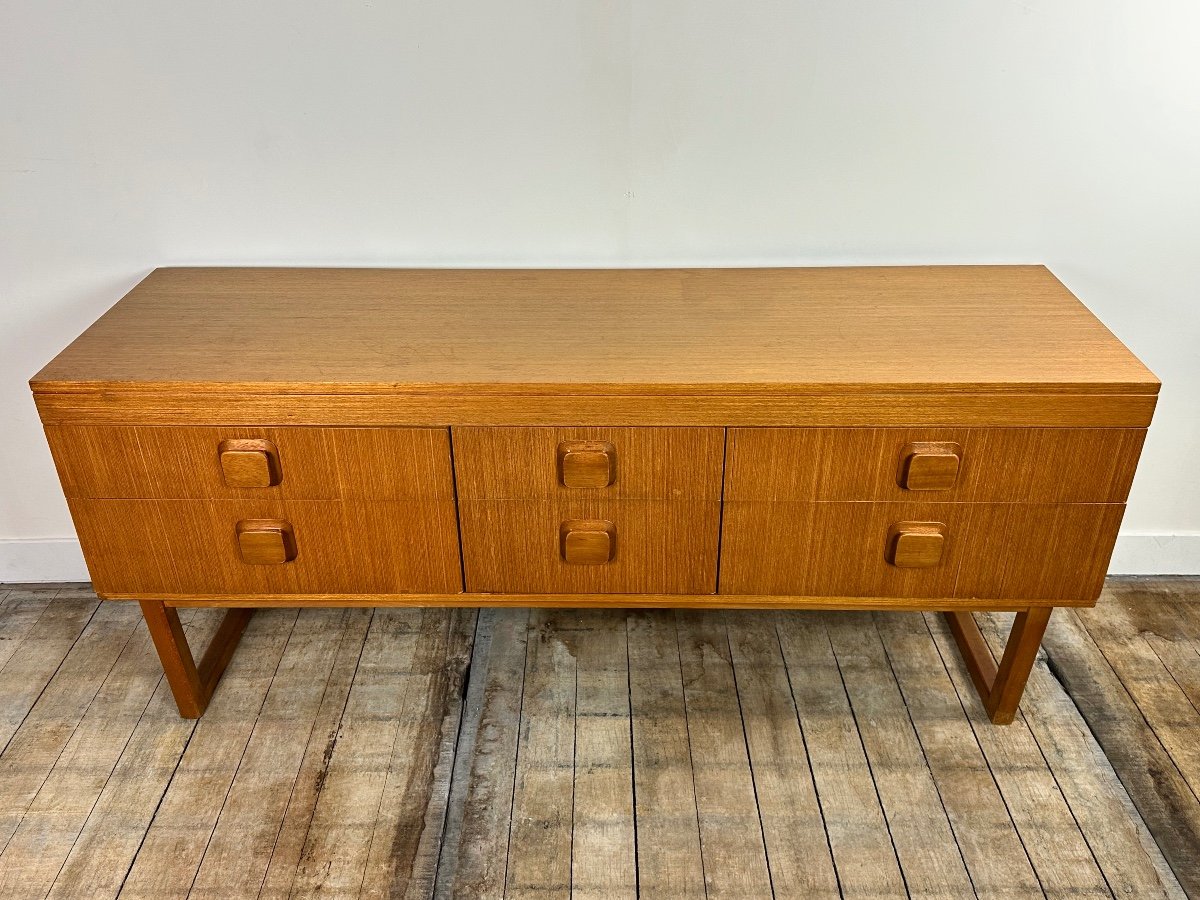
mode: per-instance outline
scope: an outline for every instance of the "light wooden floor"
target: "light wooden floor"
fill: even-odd
[[[274,610],[256,614],[205,718],[196,723],[178,719],[135,604],[100,603],[79,585],[0,590],[0,897],[353,897],[690,898],[1168,896],[1200,895],[1200,580],[1113,581],[1096,611],[1056,612],[1018,720],[1009,728],[989,725],[939,618],[920,614],[389,610]],[[184,623],[195,645],[216,627],[212,611],[193,611]],[[979,617],[995,649],[1009,616]]]

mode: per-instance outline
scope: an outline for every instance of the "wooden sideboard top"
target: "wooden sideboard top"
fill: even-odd
[[[44,418],[49,421],[166,421],[188,410],[216,422],[218,409],[244,408],[234,419],[384,423],[402,412],[382,410],[402,397],[429,411],[402,420],[440,422],[431,410],[440,403],[454,421],[525,423],[538,417],[515,408],[548,397],[547,421],[564,420],[553,409],[554,398],[575,403],[580,421],[605,419],[604,398],[668,398],[662,424],[714,421],[787,422],[818,406],[813,422],[889,421],[877,411],[886,398],[896,398],[896,421],[1003,422],[986,413],[1008,398],[1022,398],[1010,424],[1148,424],[1159,382],[1044,266],[939,266],[835,268],[523,270],[168,268],[154,271],[30,381]],[[282,394],[299,399],[286,413],[269,399]],[[696,403],[724,403],[721,415],[700,414]],[[791,398],[773,413],[762,406],[771,398]],[[758,405],[748,417],[728,414],[748,404]],[[346,399],[343,413],[330,415],[336,397]],[[955,395],[972,395],[977,399],[947,406]]]

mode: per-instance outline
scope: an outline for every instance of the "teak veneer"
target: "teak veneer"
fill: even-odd
[[[792,607],[944,610],[993,722],[1011,722],[1053,606],[1092,606],[1098,596],[1159,387],[1155,377],[1043,266],[595,270],[156,269],[30,381],[98,594],[140,602],[182,716],[200,716],[254,606],[387,604]],[[195,662],[173,608],[190,605],[230,607],[228,618],[200,663]],[[971,610],[1016,610],[1018,619],[1000,664],[993,661],[970,616]]]

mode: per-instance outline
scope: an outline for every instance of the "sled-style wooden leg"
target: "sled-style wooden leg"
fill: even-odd
[[[253,611],[247,608],[229,609],[197,666],[175,609],[160,601],[142,600],[140,606],[181,716],[185,718],[199,718],[203,713]]]
[[[1053,608],[1049,607],[1034,607],[1018,613],[998,668],[971,612],[945,612],[947,621],[966,664],[968,671],[992,722],[996,724],[1010,724],[1013,720]]]

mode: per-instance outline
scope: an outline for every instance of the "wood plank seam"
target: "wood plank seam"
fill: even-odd
[[[119,753],[115,755],[112,768],[105,777],[105,785],[95,792],[95,797],[86,815],[81,822],[79,830],[76,834],[76,841],[82,832],[103,795],[104,791],[116,768],[134,736],[136,728],[153,702],[159,686],[165,676],[160,676],[155,682],[153,687],[146,692],[146,700],[136,722],[130,728]],[[70,855],[70,850],[63,855],[62,861],[54,878],[50,883],[51,891],[67,865]],[[71,850],[75,846],[74,841]]]
[[[470,782],[470,768],[463,772],[463,764],[473,757],[476,734],[481,722],[471,714],[472,708],[482,712],[482,697],[480,693],[486,678],[483,662],[490,650],[492,620],[485,608],[477,617],[471,643],[471,653],[463,676],[462,691],[464,711],[460,718],[455,747],[455,757],[448,786],[445,818],[433,882],[433,900],[446,900],[457,862],[457,848],[461,838],[461,811],[456,803],[460,790],[465,791]]]
[[[183,760],[198,722],[196,719],[187,720],[190,726],[187,736],[182,745],[173,765],[171,775],[164,782],[153,811],[146,823],[146,827],[141,833],[137,848],[129,857],[118,886],[115,896],[120,896],[143,846],[151,824],[157,816],[166,796]],[[193,627],[188,623],[184,623],[185,632]],[[160,685],[166,677],[165,672],[159,681]]]
[[[907,702],[903,703],[905,714],[921,752],[926,771],[937,795],[943,814],[954,838],[957,852],[972,888],[978,896],[978,889],[975,883],[975,879],[962,848],[943,794],[943,789],[934,773],[933,768],[925,751],[913,713]],[[871,627],[881,645],[886,663],[903,702],[903,692],[900,686],[900,680],[887,644],[879,630],[876,618],[877,614],[873,614]]]
[[[1067,792],[1057,771],[1028,723],[1028,718],[1023,711],[1018,711],[1014,722],[1019,721],[1045,767],[1072,822],[1097,872],[1111,894],[1115,897],[1123,893],[1104,870],[1100,858],[1077,812],[1067,798]],[[925,616],[925,623],[933,639],[935,648],[947,673],[950,677],[975,737],[981,748],[985,760],[1016,827],[1016,822],[1007,793],[1001,785],[990,758],[983,746],[983,736],[975,724],[975,720],[967,711],[967,700],[953,674],[951,661],[936,634],[931,620]],[[1027,843],[1018,825],[1017,832],[1036,875],[1045,887],[1043,876],[1029,851]]]
[[[54,775],[57,768],[67,750],[86,719],[93,702],[105,685],[137,632],[135,628],[127,634],[119,650],[112,655],[112,661],[108,668],[96,681],[96,688],[78,712],[68,734],[62,739],[57,753],[52,762],[45,766],[45,773],[38,783],[36,788],[29,792],[29,798],[12,828],[0,838],[0,861],[13,847],[12,841],[21,833],[21,825],[37,804],[38,799]],[[39,699],[53,681],[53,675],[39,693]],[[66,661],[66,655],[55,671],[56,676]],[[25,717],[32,713],[37,703],[31,705]],[[20,729],[14,729],[13,738],[16,739]],[[87,632],[85,627],[80,636]]]
[[[1195,711],[1200,715],[1200,694],[1194,694],[1179,678],[1169,660],[1163,653],[1157,641],[1152,641],[1147,638],[1143,638],[1149,647],[1173,681]],[[1194,645],[1190,647],[1191,655],[1200,658],[1200,649]]]
[[[900,854],[893,833],[891,819],[888,814],[888,809],[880,792],[871,757],[862,736],[862,731],[858,719],[858,713],[855,709],[835,646],[826,629],[823,630],[837,669],[837,673],[854,726],[854,730],[865,760],[876,799],[882,813],[889,840],[906,893],[911,893],[908,883],[908,877],[900,860]]]
[[[984,750],[978,733],[972,722],[971,731],[982,758],[1019,841],[1033,875],[1038,881],[1044,895],[1046,894],[1046,885],[1030,853],[1025,837],[1017,827],[1010,802],[1001,785],[991,761]],[[981,669],[980,678],[987,674],[989,687],[986,693],[990,693],[997,669],[992,654],[970,614],[966,613],[972,627],[963,635],[969,640],[973,634],[980,638],[977,648],[980,652],[979,660]],[[983,704],[985,714],[992,724],[997,724],[992,717],[991,709],[984,690],[976,679],[975,669],[967,660],[967,656],[960,651],[960,657]],[[926,627],[947,676],[950,680],[965,715],[967,715],[965,701],[959,692],[950,673],[950,662],[944,657],[927,619]],[[947,622],[951,619],[951,614],[944,614]],[[952,625],[951,631],[957,643],[957,638]]]
[[[820,797],[820,788],[814,773],[811,754],[808,745],[808,736],[805,731],[803,719],[800,713],[800,705],[795,695],[795,691],[787,655],[784,649],[782,636],[779,630],[779,618],[783,613],[776,612],[772,618],[773,631],[788,684],[788,688],[803,746],[807,771],[817,803],[817,808],[825,838],[827,852],[833,865],[834,875],[839,894],[844,893],[841,876],[833,850],[833,846]]]
[[[33,701],[29,704],[20,721],[13,729],[7,740],[0,747],[0,757],[7,750],[13,739],[36,705],[41,699],[52,680],[58,673],[66,659],[65,653],[55,669],[45,681]],[[97,604],[79,630],[80,636],[89,627],[93,619],[100,608],[100,604]],[[42,620],[40,615],[38,621]]]
[[[579,667],[577,659],[574,669],[572,711],[572,772],[571,795],[571,839],[569,847],[568,864],[568,897],[573,895],[575,888],[575,833],[574,829],[578,775],[578,739],[579,729],[578,725],[579,705]]]
[[[964,747],[955,748],[957,758],[973,757],[982,761],[986,776],[982,776],[993,805],[998,803],[992,814],[1002,810],[1002,828],[1016,837],[1016,854],[1009,847],[1005,862],[1006,866],[1023,864],[1021,873],[1007,871],[1004,875],[1006,887],[1022,892],[1044,891],[1041,879],[1030,856],[1024,837],[1016,827],[1011,807],[1000,786],[993,767],[974,728],[970,726]],[[940,778],[935,773],[934,782],[972,885],[981,895],[990,893],[998,886],[992,882],[998,873],[987,871],[995,848],[976,846],[976,855],[982,850],[986,856],[982,859],[977,855],[972,859],[969,855],[973,821],[960,810],[958,816],[951,816]],[[951,662],[937,642],[927,621],[923,618],[917,633],[926,640],[937,662],[933,665],[953,699],[952,708],[969,719],[965,700],[951,672]],[[901,686],[902,694],[924,755],[932,773],[934,765],[928,734],[911,714],[914,702],[908,688]],[[889,667],[901,685],[906,679],[901,676],[903,667],[899,664],[892,625],[887,629],[894,639],[884,642]],[[876,613],[875,630],[882,636],[881,617]],[[985,798],[981,797],[974,802],[979,805]],[[951,794],[948,798],[962,800]]]
[[[701,879],[703,884],[708,885],[708,878],[704,850],[704,843],[700,827],[701,818],[699,801],[695,780],[695,768],[691,737],[691,731],[690,720],[686,700],[686,681],[683,669],[683,656],[680,640],[678,622],[679,610],[671,618],[675,634],[675,640],[677,659],[679,663],[679,675],[681,690],[681,700],[685,729],[688,736],[688,749],[689,771],[691,779],[693,801],[696,817],[701,868]]]
[[[1144,721],[1162,747],[1174,758],[1175,754],[1171,753],[1169,734],[1162,734],[1162,723],[1157,724],[1139,702],[1138,706]],[[1129,695],[1137,697],[1131,687],[1129,675],[1123,674],[1121,667],[1112,664],[1113,671]],[[1173,673],[1164,664],[1163,668],[1190,707],[1199,714],[1192,700],[1180,686]],[[1184,780],[1194,797],[1200,802],[1200,792],[1183,768],[1177,765]],[[1103,648],[1096,636],[1094,627],[1090,628],[1085,617],[1077,616],[1084,630],[1103,652]],[[1139,635],[1134,639],[1145,645],[1150,652],[1161,662],[1161,658],[1150,643],[1143,636]],[[1194,778],[1200,778],[1199,772]]]
[[[55,598],[51,597],[47,599],[45,603],[35,619],[29,623],[28,627],[12,644],[7,650],[9,655],[0,666],[0,673],[3,673],[9,662],[23,643],[30,631],[34,629],[45,613],[50,603]],[[9,598],[15,593],[10,591],[5,591],[4,598],[0,603],[0,615],[7,611]],[[56,590],[55,597],[60,592]]]
[[[274,855],[284,823],[303,769],[303,758],[290,785],[287,801],[284,805],[284,810],[276,829],[272,844],[271,852],[267,856],[267,864],[263,870],[258,892],[260,897],[267,879],[270,866],[270,861]],[[329,684],[332,679],[337,660],[345,645],[348,628],[343,623],[337,646],[333,655],[333,660],[320,699],[317,703],[317,709],[320,709],[328,692]],[[306,749],[315,732],[319,718],[318,714],[314,716],[305,740]],[[354,670],[357,671],[357,664]]]
[[[719,616],[725,633],[727,651],[731,662],[730,666],[735,696],[738,700],[738,709],[746,755],[758,819],[760,836],[767,865],[768,883],[773,897],[775,894],[774,875],[772,871],[770,851],[768,843],[766,829],[763,822],[761,805],[759,801],[759,791],[745,718],[745,713],[738,688],[738,680],[732,641],[730,637],[727,612],[722,611]]]
[[[405,898],[430,875],[429,852],[432,843],[434,872],[443,836],[446,810],[439,787],[439,773],[446,762],[453,771],[453,754],[462,712],[464,671],[469,665],[471,639],[478,615],[461,611],[429,609],[422,612],[419,625],[423,637],[412,657],[411,670],[429,675],[423,703],[417,705],[416,717],[400,716],[400,724],[392,738],[387,771],[378,800],[359,893],[363,896],[379,896],[386,885],[394,896],[403,888]],[[407,781],[396,781],[397,766],[419,764],[416,785],[422,785],[423,794],[409,794]],[[416,721],[414,745],[400,743],[406,722]],[[393,782],[407,786],[400,798],[415,801],[396,804]],[[452,724],[454,736],[450,749],[451,758],[446,758],[446,736]],[[401,768],[401,774],[415,770]]]
[[[517,777],[521,754],[521,742],[519,738],[519,727],[524,715],[526,677],[529,664],[529,641],[527,637],[524,649],[524,664],[522,669],[521,688],[517,708],[518,739],[515,743],[513,770],[513,781],[509,803],[510,817],[508,833],[505,849],[505,862],[501,890],[503,894],[507,895],[507,889],[513,836],[511,811],[515,810],[517,786]]]
[[[262,694],[262,698],[255,713],[255,720],[248,732],[222,800],[221,809],[213,820],[212,825],[205,839],[205,845],[198,858],[189,883],[189,894],[201,870],[204,858],[210,845],[226,803],[235,783],[237,774],[245,757],[245,752],[256,729],[272,683],[289,644],[293,636],[298,615],[297,610],[297,616],[293,616],[289,625],[288,636],[281,648],[270,678]],[[228,616],[220,625],[210,647],[217,648],[217,638],[223,631],[232,632],[236,627],[236,634],[233,639],[235,645],[250,616],[246,616],[244,620],[235,620],[233,625],[226,629]],[[213,681],[207,699],[211,698],[211,690],[215,688],[216,682],[223,670],[223,666]],[[218,653],[225,656],[226,663],[232,654],[232,648],[227,653],[222,649],[218,649]]]
[[[368,622],[363,629],[357,652],[354,657],[354,666],[347,680],[346,689],[336,721],[331,722],[335,742],[341,727],[350,698],[353,685],[358,673],[364,647],[375,620],[375,611],[372,609]],[[306,846],[313,819],[325,782],[323,775],[327,772],[329,761],[333,751],[333,746],[329,746],[323,759],[323,767],[319,776],[319,783],[312,803],[304,822],[303,833],[298,836],[301,849]],[[303,769],[303,759],[293,786],[275,840],[264,878],[264,888],[270,876],[271,865],[279,848],[279,840],[287,821],[287,814],[291,810],[297,784],[299,784],[300,773]],[[290,892],[298,868],[293,870],[293,879],[287,883]],[[314,719],[314,734],[319,713]]]
[[[631,809],[633,822],[633,853],[635,897],[641,897],[641,859],[639,851],[639,826],[636,812],[638,808],[637,799],[637,783],[635,759],[633,683],[629,631],[629,614],[624,617],[625,646],[626,650],[626,678],[628,718],[628,741],[630,764]]]
[[[1162,861],[1165,853],[1161,836],[1157,839],[1150,834],[1142,808],[1135,803],[1126,780],[1131,774],[1126,768],[1116,768],[1120,761],[1111,761],[1112,750],[1106,750],[1101,743],[1096,723],[1087,715],[1086,704],[1080,702],[1086,698],[1081,685],[1068,678],[1061,668],[1053,664],[1053,659],[1048,652],[1046,671],[1049,679],[1042,679],[1061,692],[1064,701],[1079,720],[1078,725],[1069,722],[1065,727],[1073,735],[1082,733],[1104,760],[1103,764],[1119,791],[1117,802],[1122,813],[1131,817],[1129,825],[1142,843],[1140,849],[1157,877],[1156,889],[1164,890],[1168,883],[1152,856]],[[1055,717],[1026,716],[1025,720],[1044,754],[1048,747],[1056,747],[1062,738],[1056,732],[1065,726]],[[1173,879],[1177,874],[1179,883],[1189,884],[1200,884],[1196,879],[1197,867],[1191,863],[1191,871],[1181,871],[1176,867],[1180,859],[1168,857],[1162,864],[1168,878]],[[1084,785],[1085,791],[1073,790],[1070,796],[1064,788],[1064,795],[1077,819],[1081,813],[1076,810],[1077,803],[1084,812],[1091,793],[1085,789],[1094,790],[1095,785]],[[1141,776],[1154,782],[1155,793],[1162,790],[1161,773],[1153,771],[1154,765],[1148,767],[1152,770],[1146,773],[1147,761],[1142,757],[1133,764],[1141,769]],[[991,646],[995,647],[1003,638],[1002,630],[991,617],[985,630]],[[1138,891],[1137,885],[1124,882],[1114,887],[1113,892],[1117,896]],[[1107,841],[1108,835],[1092,830],[1090,837],[1085,830],[1085,838],[1091,847],[1095,841]],[[1122,691],[1123,687],[1100,650],[1096,647],[1096,652]],[[1110,868],[1114,862],[1111,858],[1108,866],[1100,865],[1107,884],[1113,884]],[[1071,627],[1071,620],[1061,623],[1060,634]],[[1087,688],[1097,683],[1093,673],[1089,673]],[[1143,725],[1146,720],[1135,703],[1134,709]],[[1105,810],[1105,819],[1112,818],[1112,810]],[[1166,755],[1165,751],[1154,736],[1155,745]],[[1061,784],[1064,780],[1056,773],[1056,780]],[[1168,889],[1169,896],[1179,896]],[[1117,870],[1116,875],[1123,875],[1123,871]],[[1087,635],[1079,624],[1080,631]],[[1095,857],[1100,860],[1098,850]]]

